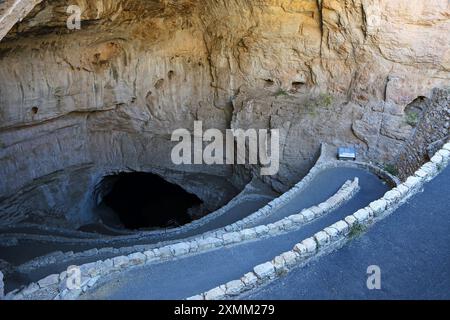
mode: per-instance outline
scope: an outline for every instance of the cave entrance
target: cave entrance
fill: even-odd
[[[103,199],[103,203],[114,211],[125,228],[134,230],[138,229],[161,228],[171,228],[185,225],[193,220],[189,212],[191,210],[201,206],[203,202],[195,195],[189,193],[179,186],[169,182],[157,175],[149,173],[122,173],[108,178],[111,184],[109,193],[107,193]]]

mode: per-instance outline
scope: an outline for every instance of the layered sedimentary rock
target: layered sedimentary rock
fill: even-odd
[[[98,190],[102,177],[116,172],[133,171],[154,172],[196,194],[214,209],[226,202],[248,178],[249,170],[231,166],[175,166],[170,160],[170,134],[177,128],[192,129],[194,121],[202,120],[205,128],[279,128],[282,134],[281,167],[278,175],[264,178],[277,190],[282,191],[306,173],[316,157],[321,141],[335,145],[352,144],[357,146],[362,159],[382,164],[395,162],[419,124],[408,120],[407,107],[419,97],[432,98],[433,89],[448,86],[450,75],[450,8],[447,0],[420,1],[356,0],[339,1],[283,0],[115,0],[31,1],[23,0],[13,2],[28,10],[11,10],[11,1],[4,2],[0,26],[9,31],[0,44],[0,223],[42,218],[79,225],[96,218],[92,211],[98,200]],[[78,5],[82,11],[81,30],[69,30],[66,25],[68,5]]]

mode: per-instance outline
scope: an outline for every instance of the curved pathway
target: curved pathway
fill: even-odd
[[[109,244],[105,241],[99,244],[90,244],[86,242],[78,244],[69,242],[75,238],[67,238],[67,243],[41,242],[29,240],[20,241],[18,245],[10,246],[0,247],[0,259],[2,259],[10,264],[17,266],[28,261],[33,258],[37,258],[37,260],[47,260],[46,256],[52,263],[46,263],[41,267],[29,267],[33,270],[29,272],[15,272],[7,275],[6,284],[6,289],[9,291],[31,282],[36,281],[50,274],[64,270],[71,265],[79,265],[102,259],[106,259],[116,255],[119,253],[109,252],[101,253],[96,250],[100,248],[114,247],[123,252],[131,252],[136,250],[134,246],[141,245],[147,248],[160,246],[163,243],[169,242],[203,233],[210,230],[214,230],[214,226],[228,225],[227,221],[251,214],[268,203],[273,198],[263,197],[260,199],[251,199],[237,204],[229,209],[225,215],[224,219],[209,222],[193,230],[180,234],[165,237],[163,242],[161,238],[147,237],[144,234],[141,238],[131,237],[131,239],[118,240],[113,244]],[[113,237],[110,242],[115,242]],[[80,253],[76,256],[72,253]],[[90,250],[95,250],[95,252],[90,252]]]
[[[3,259],[16,266],[22,264],[35,258],[56,252],[81,252],[96,248],[96,249],[109,247],[118,248],[135,245],[156,244],[165,241],[176,240],[185,238],[220,228],[243,218],[263,207],[275,197],[275,193],[268,190],[266,185],[260,190],[245,194],[240,198],[235,198],[218,217],[196,227],[185,231],[180,228],[181,232],[177,233],[151,232],[143,232],[121,236],[107,236],[99,237],[95,234],[83,233],[76,234],[72,231],[47,231],[30,227],[20,227],[12,228],[9,232],[4,232],[0,240],[0,259]],[[16,242],[12,246],[7,243],[11,241]],[[177,229],[171,229],[170,231],[177,231]],[[193,223],[202,222],[199,220]]]
[[[363,236],[353,241],[334,253],[321,257],[307,266],[292,271],[286,276],[252,293],[247,294],[240,298],[253,299],[450,299],[450,165],[437,178],[425,185],[424,192],[417,195],[397,210],[395,214],[378,223]],[[367,277],[367,268],[372,265],[378,265],[381,269],[381,290],[368,290],[366,285]]]
[[[98,287],[83,297],[87,299],[181,299],[189,297],[241,276],[247,272],[252,270],[253,266],[266,261],[280,253],[290,249],[301,239],[306,238],[363,207],[382,196],[389,188],[376,176],[360,169],[341,168],[334,170],[326,170],[309,184],[311,193],[309,198],[302,192],[295,200],[296,206],[291,203],[280,209],[283,213],[276,217],[279,218],[297,213],[303,209],[327,199],[333,192],[328,193],[327,188],[334,186],[331,190],[336,191],[343,182],[356,176],[360,181],[361,191],[352,199],[343,206],[331,213],[297,230],[269,238],[241,244],[231,247],[227,247],[185,258],[137,268],[103,280]]]

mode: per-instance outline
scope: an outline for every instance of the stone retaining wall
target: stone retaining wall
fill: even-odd
[[[429,152],[433,154],[435,150],[429,150],[435,148],[438,143],[437,149],[441,147],[449,137],[450,113],[450,89],[434,89],[431,99],[427,99],[423,104],[426,108],[422,117],[412,136],[406,143],[399,155],[395,165],[399,172],[400,177],[404,179],[413,174],[421,165],[429,160]]]
[[[320,157],[316,164],[303,179],[287,192],[270,202],[265,206],[254,213],[241,220],[215,231],[222,231],[220,232],[238,231],[268,216],[286,204],[303,191],[314,178],[323,171],[332,168],[345,167],[363,169],[368,170],[383,179],[392,187],[396,186],[401,183],[398,178],[386,172],[382,169],[374,165],[362,162],[341,161]],[[179,228],[166,230],[164,234],[178,235],[193,230],[202,226],[214,219],[224,214],[229,208],[233,204],[229,203],[224,207],[201,219],[192,222]],[[81,243],[101,243],[105,241],[101,239],[72,239],[69,241],[63,237],[51,237],[54,243],[76,244]],[[159,235],[163,233],[159,231],[150,231],[152,232],[140,233],[134,235],[114,237],[114,239],[126,238],[132,241],[147,236]],[[25,239],[34,241],[49,240],[47,236],[37,235],[22,235],[21,240]],[[322,145],[322,154],[329,153],[323,151],[331,146]],[[255,196],[249,195],[242,198],[248,200]],[[208,235],[215,232],[206,232],[205,235]]]
[[[148,263],[155,263],[186,255],[197,254],[204,251],[216,249],[222,246],[237,244],[243,241],[254,241],[261,238],[268,237],[290,231],[314,220],[333,210],[353,197],[359,189],[358,179],[352,182],[348,182],[332,197],[323,203],[271,224],[249,228],[245,228],[259,219],[268,216],[297,196],[316,176],[324,170],[336,167],[350,167],[366,169],[386,180],[390,185],[395,186],[400,183],[398,179],[378,167],[367,163],[340,161],[330,158],[329,154],[334,154],[328,145],[322,144],[321,155],[316,164],[305,177],[298,184],[278,198],[248,217],[224,228],[186,239],[182,242],[178,242],[158,248],[143,251],[141,246],[134,246],[128,250],[132,254],[86,264],[80,267],[88,272],[83,272],[85,278],[80,292],[59,290],[58,298],[70,299],[78,296],[84,290],[88,290],[101,277],[133,267],[139,266]],[[53,275],[34,283],[19,291],[14,291],[7,295],[7,299],[23,299],[41,290],[48,290],[49,287],[65,283],[65,271],[58,276]],[[105,248],[89,250],[82,257],[104,253],[120,253],[122,249]],[[62,256],[54,257],[47,262],[52,263],[65,257],[63,253]]]
[[[253,214],[247,217],[246,222],[249,223],[253,222],[258,219],[269,216],[273,212],[288,202],[306,187],[308,184],[319,172],[328,167],[328,159],[323,158],[326,153],[324,151],[327,146],[324,143],[321,147],[321,154],[316,164],[301,181],[288,191],[284,193],[279,197],[273,200]],[[202,226],[226,213],[230,208],[243,200],[253,199],[254,195],[243,195],[239,200],[235,200],[246,191],[245,188],[240,194],[223,207],[198,220],[193,221],[178,228],[170,229],[162,231],[157,230],[134,234],[134,235],[114,237],[114,239],[119,239],[124,238],[132,240],[141,238],[144,236],[165,236],[169,235],[174,236],[191,231]],[[49,237],[37,235],[27,235],[20,235],[22,240],[26,238],[33,241],[48,240]],[[76,244],[88,241],[89,243],[104,242],[102,239],[72,239],[71,243]],[[245,226],[243,223],[236,223],[221,229],[226,232],[232,229],[237,231]],[[56,243],[60,242],[68,243],[67,239],[61,237],[61,241],[58,237],[52,237],[52,242]]]
[[[100,278],[143,265],[165,261],[212,250],[220,247],[239,244],[245,241],[252,241],[280,234],[300,227],[313,221],[334,210],[353,197],[359,190],[359,181],[356,177],[354,181],[346,181],[339,191],[325,202],[294,215],[289,216],[274,223],[241,230],[239,232],[233,231],[228,232],[218,231],[207,236],[203,235],[189,241],[185,241],[155,249],[133,253],[127,256],[120,256],[102,261],[85,264],[79,267],[82,274],[81,289],[69,290],[66,285],[67,275],[66,270],[60,274],[50,275],[36,283],[32,283],[25,288],[8,294],[5,299],[27,299],[42,296],[51,296],[57,299],[74,299],[97,283]]]
[[[337,162],[330,158],[334,153],[327,144],[322,144],[319,157],[315,165],[303,179],[291,189],[279,197],[273,200],[265,206],[246,218],[244,223],[238,221],[230,226],[224,227],[215,231],[225,233],[231,231],[239,231],[257,220],[267,216],[284,205],[305,188],[322,170],[337,166]],[[77,257],[84,258],[101,254],[125,254],[132,251],[141,251],[143,245],[119,249],[111,248],[93,249],[79,253],[66,253],[59,252],[32,260],[18,267],[19,271],[25,273],[37,268],[54,263],[58,261],[72,260]],[[169,233],[174,236],[190,231],[200,227],[224,214],[231,206],[235,204],[236,197],[230,203],[205,217],[176,229],[167,230],[166,236]],[[84,243],[88,240],[90,244],[105,242],[101,239],[72,239],[69,241],[63,237],[58,237],[52,236],[51,241],[55,243],[70,243],[75,244]],[[113,239],[126,239],[131,241],[145,237],[162,235],[161,231],[155,231],[126,236],[116,237]],[[38,235],[20,235],[22,240],[41,241],[49,241],[48,236]],[[215,232],[207,232],[203,234],[206,238],[210,236]],[[369,169],[377,173],[379,169],[374,167]],[[167,244],[177,242],[176,240],[170,241],[163,241]],[[386,181],[392,181],[393,177],[387,176]],[[348,165],[361,167],[361,165],[355,164]],[[199,236],[186,237],[186,239],[194,238]],[[244,198],[248,200],[251,195]],[[153,246],[146,246],[148,248]]]
[[[251,225],[264,218],[268,217],[301,193],[318,174],[328,169],[340,167],[348,167],[368,170],[375,174],[387,182],[392,188],[400,184],[400,180],[394,176],[386,172],[382,169],[374,165],[362,162],[340,161],[336,160],[336,158],[329,158],[331,155],[336,155],[335,148],[323,143],[321,149],[321,155],[316,164],[303,179],[287,192],[272,201],[263,208],[241,220],[227,226],[222,229],[226,232],[233,231],[239,231]],[[210,234],[215,232],[205,233]],[[331,147],[334,150],[330,150]]]
[[[224,284],[199,295],[189,298],[189,300],[216,300],[233,298],[245,292],[268,283],[284,275],[292,269],[303,265],[312,259],[325,254],[342,246],[351,238],[354,231],[368,228],[380,220],[386,217],[397,209],[411,197],[421,190],[424,184],[438,175],[448,164],[450,160],[450,143],[448,143],[432,157],[430,162],[426,163],[404,182],[386,193],[382,198],[371,203],[366,207],[345,218],[317,233],[313,237],[306,239],[295,245],[292,250],[282,253],[271,261],[256,266],[252,272],[246,274],[241,278]]]

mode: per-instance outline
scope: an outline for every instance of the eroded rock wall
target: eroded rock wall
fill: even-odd
[[[91,219],[96,186],[104,175],[122,171],[142,170],[156,172],[198,194],[213,207],[228,199],[244,181],[240,169],[227,166],[174,166],[170,160],[170,134],[177,128],[192,129],[194,120],[203,120],[205,128],[279,128],[282,132],[282,156],[280,174],[265,179],[281,192],[301,177],[314,161],[321,142],[357,145],[362,158],[380,163],[393,162],[415,129],[405,121],[405,107],[419,96],[431,97],[432,89],[449,85],[450,53],[448,39],[450,11],[448,1],[326,0],[206,0],[128,0],[46,0],[36,5],[21,23],[17,23],[0,43],[0,198],[0,221],[19,221],[28,217],[49,216],[78,225]],[[78,5],[83,10],[81,30],[67,30],[67,5]],[[194,179],[200,173],[205,175],[199,182]],[[220,186],[225,179],[235,182]],[[8,21],[24,17],[11,15]]]
[[[450,134],[450,89],[445,90],[441,89],[435,89],[430,99],[424,98],[421,104],[424,108],[417,116],[421,118],[414,132],[405,144],[396,160],[395,165],[401,178],[405,179],[411,175],[420,168],[421,164],[428,162],[433,155],[448,141]]]
[[[198,195],[214,209],[223,204],[237,192],[231,183],[217,181],[232,176],[232,167],[196,166],[176,167],[170,160],[172,130],[193,125],[194,120],[200,119],[212,127],[226,128],[228,119],[224,110],[213,107],[207,56],[201,33],[191,26],[188,6],[166,8],[155,2],[127,1],[77,2],[81,7],[86,9],[84,19],[94,22],[74,33],[65,31],[65,1],[49,1],[43,3],[4,40],[1,72],[1,116],[2,140],[1,174],[4,178],[0,194],[8,196],[3,203],[3,213],[7,221],[19,219],[25,215],[62,216],[74,221],[89,219],[95,200],[92,196],[98,183],[104,175],[122,171],[150,171],[163,175],[169,180],[181,184],[185,189]],[[52,24],[52,30],[35,38],[42,25]],[[121,15],[120,21],[109,21],[114,13]],[[23,190],[19,196],[8,197],[16,190]],[[66,34],[62,37],[53,30],[63,30]],[[200,172],[205,175],[202,179],[194,175]],[[21,36],[12,36],[17,31]]]

